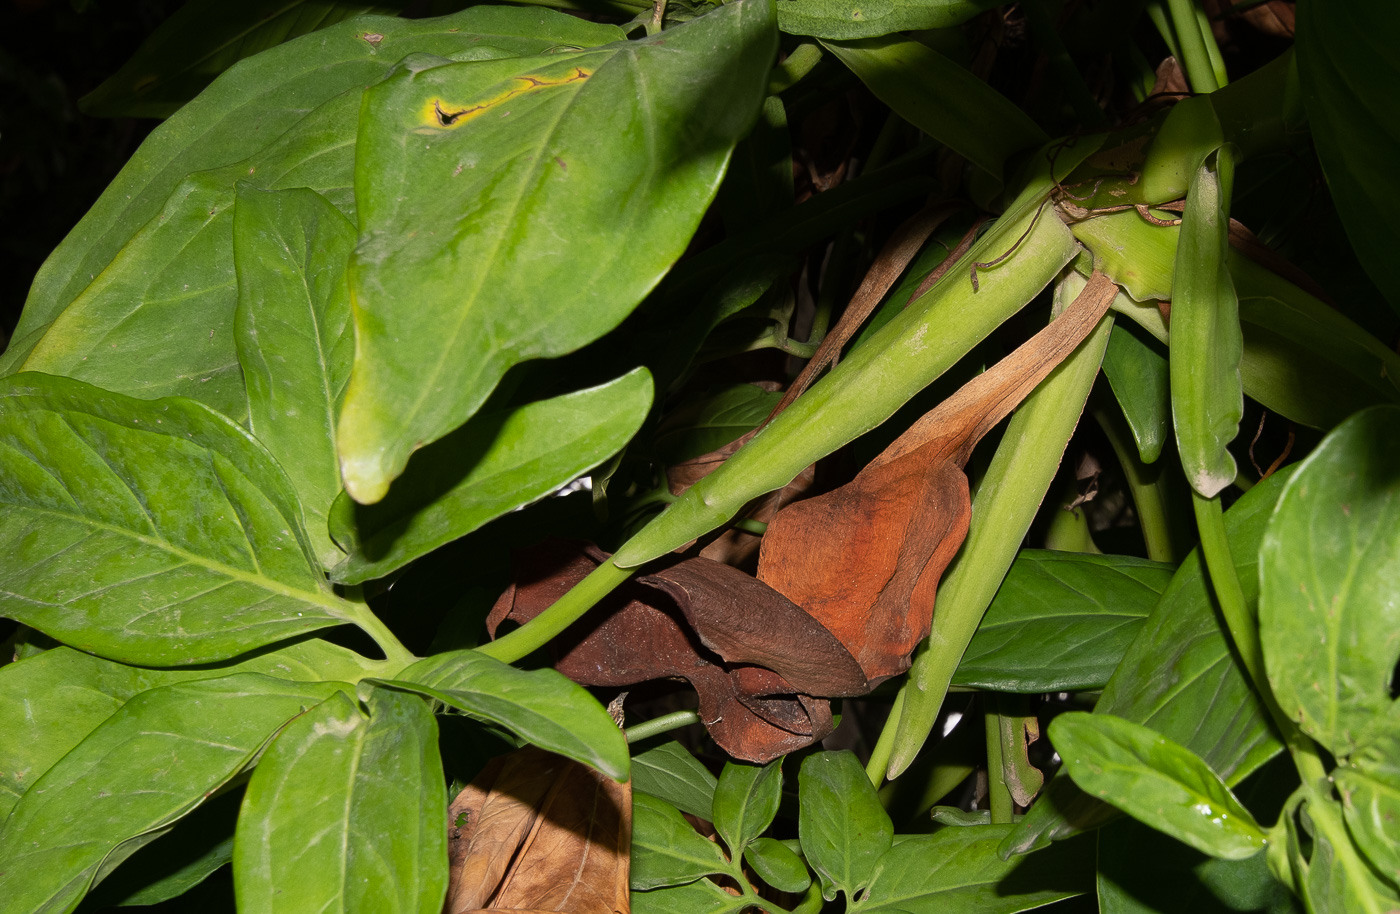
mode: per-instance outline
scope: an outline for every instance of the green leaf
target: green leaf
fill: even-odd
[[[832,39],[853,39],[875,37],[903,31],[954,27],[996,5],[994,0],[834,0],[777,0],[779,28],[785,33]]]
[[[1393,307],[1400,311],[1400,269],[1393,255],[1400,238],[1390,210],[1400,195],[1400,178],[1393,166],[1400,154],[1400,103],[1391,88],[1400,80],[1400,52],[1389,38],[1400,31],[1400,7],[1390,4],[1358,6],[1337,0],[1311,0],[1299,6],[1297,21],[1297,67],[1311,132],[1335,204],[1360,262]]]
[[[1343,812],[1347,826],[1355,842],[1377,870],[1393,883],[1400,886],[1400,847],[1393,838],[1400,819],[1400,704],[1392,704],[1388,713],[1376,719],[1361,739],[1347,766],[1341,766],[1333,772],[1339,795],[1343,798]]]
[[[417,452],[386,498],[373,506],[358,506],[343,493],[331,511],[331,533],[351,554],[332,571],[333,580],[354,584],[386,574],[522,506],[544,497],[617,453],[639,429],[652,404],[652,378],[645,368],[638,368],[603,385],[516,407],[480,413],[453,433]]]
[[[7,736],[0,744],[0,822],[26,790],[47,770],[132,697],[146,690],[179,682],[218,678],[238,672],[256,672],[283,679],[307,681],[355,681],[375,671],[381,664],[319,639],[311,639],[252,655],[231,666],[217,668],[152,669],[128,666],[63,647],[0,668],[0,732]]]
[[[880,859],[865,895],[852,910],[863,914],[903,912],[910,914],[940,914],[951,910],[964,914],[1009,914],[1032,909],[1093,890],[1093,844],[1080,840],[1058,845],[1022,861],[1003,862],[997,854],[997,846],[1012,830],[1012,825],[971,825],[962,827],[945,827],[933,834],[906,836]]]
[[[1019,107],[965,69],[930,48],[911,39],[890,37],[849,42],[823,42],[824,46],[854,72],[876,96],[907,121],[997,179],[1001,179],[1006,160],[1014,154],[1043,144],[1049,138]]]
[[[877,862],[892,847],[893,826],[863,768],[850,751],[816,753],[804,759],[799,776],[799,837],[806,860],[822,877],[823,895],[830,902],[839,890],[845,892],[848,903],[871,882]]]
[[[664,801],[647,794],[633,793],[632,863],[630,873],[630,885],[636,891],[690,883],[710,874],[728,874],[732,868],[719,846],[698,834],[677,809]]]
[[[751,905],[751,899],[729,894],[707,878],[683,885],[647,891],[634,891],[630,898],[633,914],[731,914],[745,910]]]
[[[1214,857],[1238,861],[1256,854],[1266,845],[1265,835],[1251,815],[1203,759],[1147,727],[1112,715],[1072,712],[1058,716],[1050,726],[1050,739],[1078,786],[1124,810],[1134,817]]]
[[[246,672],[221,679],[179,684],[148,691],[134,698],[50,769],[16,805],[0,834],[0,895],[13,912],[68,911],[99,880],[144,844],[154,840],[248,766],[275,730],[306,707],[328,697],[343,685],[292,683]]]
[[[309,551],[295,494],[280,470],[256,441],[227,419],[194,402],[176,398],[154,401],[135,400],[62,378],[23,374],[0,382],[0,546],[10,558],[0,572],[0,612],[81,649],[134,664],[181,665],[219,660],[298,634],[347,622],[378,625],[367,610],[331,594]]]
[[[237,279],[238,304],[235,319],[235,343],[248,399],[248,427],[284,469],[299,494],[309,535],[318,560],[327,568],[344,557],[329,535],[327,513],[340,488],[334,441],[335,416],[348,378],[353,351],[353,336],[348,331],[350,312],[344,267],[355,240],[355,228],[326,199],[305,188],[268,192],[239,182],[233,221],[233,253]]]
[[[429,696],[474,718],[503,726],[536,746],[593,767],[620,781],[628,777],[629,761],[626,740],[606,710],[586,690],[551,669],[522,671],[472,650],[448,652],[426,658],[405,668],[395,680],[383,683]]]
[[[1182,466],[1192,487],[1204,497],[1213,497],[1236,479],[1236,464],[1226,446],[1235,438],[1243,411],[1243,390],[1239,374],[1243,345],[1238,303],[1226,261],[1228,245],[1229,210],[1234,168],[1233,152],[1222,146],[1197,167],[1192,177],[1178,241],[1173,275],[1171,337],[1169,356],[1172,416]]]
[[[761,103],[776,44],[772,0],[737,0],[663,34],[596,50],[534,58],[437,66],[414,59],[366,93],[357,150],[356,196],[362,238],[349,266],[356,333],[356,361],[339,425],[341,468],[347,491],[362,504],[379,501],[417,447],[445,436],[476,412],[509,366],[527,359],[563,355],[605,334],[626,316],[681,254],[716,190],[732,147],[747,132]]]
[[[712,801],[718,780],[684,747],[674,740],[633,756],[631,760],[633,791],[641,791],[666,801],[681,810],[708,821],[713,820]]]
[[[739,438],[755,428],[770,414],[783,395],[776,391],[766,391],[754,384],[740,384],[725,388],[704,398],[679,407],[668,414],[656,432],[654,447],[658,458],[666,465],[673,465],[707,454]]]
[[[1353,416],[1328,435],[1299,468],[1284,491],[1261,547],[1260,635],[1270,682],[1284,712],[1340,759],[1353,753],[1362,729],[1392,706],[1392,684],[1400,647],[1400,604],[1394,597],[1400,589],[1400,479],[1394,458],[1400,443],[1400,408],[1376,407]]]
[[[1101,914],[1176,914],[1187,910],[1196,914],[1230,914],[1242,911],[1257,911],[1272,914],[1303,914],[1300,902],[1272,874],[1262,853],[1236,862],[1212,858],[1133,819],[1121,819],[1098,832],[1098,869],[1097,886]]]
[[[749,842],[760,835],[768,828],[777,812],[781,794],[782,781],[781,758],[762,766],[728,761],[721,773],[713,798],[713,824],[733,856],[738,857]]]
[[[84,114],[102,117],[168,117],[234,63],[287,41],[357,15],[374,12],[392,12],[391,4],[344,3],[337,0],[261,0],[232,4],[214,0],[193,0],[176,11],[155,30],[119,70],[78,102]]]
[[[1104,556],[1035,550],[1020,550],[954,673],[953,684],[1013,693],[1035,693],[1103,688],[1176,571],[1171,565],[1123,556]]]
[[[1124,322],[1118,322],[1112,331],[1102,367],[1131,430],[1143,464],[1152,464],[1159,458],[1164,444],[1171,435],[1168,360],[1145,340],[1143,332]]]
[[[288,725],[267,750],[251,778],[240,818],[234,857],[234,876],[240,910],[291,912],[335,910],[430,914],[440,911],[447,884],[447,806],[437,745],[437,724],[426,702],[410,693],[376,689],[369,701],[368,716],[344,693],[335,694]]]
[[[1197,550],[1181,564],[1148,620],[1119,665],[1096,706],[1096,713],[1112,714],[1145,725],[1199,755],[1230,784],[1237,783],[1281,750],[1265,709],[1233,655],[1218,618],[1213,595]],[[1079,790],[1066,777],[1057,776],[1002,848],[1003,853],[1025,853],[1114,818],[1116,811]],[[1258,599],[1257,555],[1268,519],[1291,471],[1285,469],[1253,487],[1224,516],[1230,550],[1248,604]]]
[[[765,883],[782,892],[797,893],[806,891],[812,881],[806,865],[800,857],[781,842],[771,838],[759,837],[748,843],[744,850],[744,860]]]
[[[482,46],[513,54],[543,53],[556,46],[593,46],[622,38],[620,29],[545,10],[482,6],[447,17],[422,20],[370,17],[342,23],[287,43],[239,63],[150,135],[93,207],[44,264],[34,282],[13,338],[21,342],[53,320],[114,258],[134,234],[161,211],[168,197],[191,174],[243,161],[269,145],[313,109],[343,93],[378,81],[406,54],[417,51],[446,57],[479,55]],[[0,361],[0,372],[13,372],[13,358],[24,350],[22,346]]]
[[[1319,797],[1304,784],[1289,802],[1273,835],[1284,838],[1271,845],[1270,866],[1304,898],[1311,914],[1388,914],[1400,908],[1400,896],[1393,885],[1387,884],[1359,857],[1341,820],[1339,804],[1329,798]]]

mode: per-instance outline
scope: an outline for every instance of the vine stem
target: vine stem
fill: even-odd
[[[660,716],[625,729],[624,733],[629,743],[640,741],[680,728],[701,722],[700,715],[696,711],[682,710]]]
[[[524,625],[496,640],[476,648],[479,652],[506,663],[518,661],[548,643],[613,590],[631,577],[636,568],[620,568],[609,558],[553,604]]]

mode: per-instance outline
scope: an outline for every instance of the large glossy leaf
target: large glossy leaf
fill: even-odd
[[[233,221],[233,248],[238,300],[235,322],[235,344],[248,398],[248,427],[285,470],[298,493],[312,545],[321,563],[329,568],[344,556],[330,539],[327,513],[340,488],[334,441],[335,416],[348,378],[353,351],[345,264],[355,240],[355,227],[324,198],[306,188],[269,192],[239,183]]]
[[[759,109],[776,45],[772,0],[737,0],[656,37],[568,55],[438,66],[415,58],[366,94],[358,142],[356,192],[361,238],[350,271],[356,331],[355,365],[340,422],[341,470],[348,492],[363,504],[381,500],[415,448],[448,434],[478,409],[508,367],[524,359],[562,355],[608,332],[629,313],[682,252],[718,185],[732,147],[747,131]]]
[[[1046,142],[1047,136],[1024,112],[973,74],[923,44],[898,36],[859,41],[823,43],[878,97],[903,118],[996,178],[1001,178],[1005,162],[1011,155]]]
[[[880,859],[866,894],[851,911],[918,914],[939,914],[953,910],[962,914],[1009,914],[1041,907],[1057,900],[1093,890],[1093,846],[1083,841],[1068,842],[1020,861],[1005,862],[997,855],[997,846],[1011,830],[1011,825],[946,826],[934,834],[905,837]]]
[[[1217,615],[1210,586],[1197,550],[1184,561],[1106,687],[1095,710],[1148,726],[1203,758],[1229,784],[1234,785],[1282,749],[1272,730],[1266,711],[1233,656]],[[1002,848],[1003,853],[1024,853],[1112,819],[1115,810],[1076,788],[1067,777],[1057,776]],[[1250,605],[1258,599],[1257,553],[1270,515],[1290,473],[1284,470],[1255,486],[1224,515],[1227,536],[1239,580]]]
[[[276,650],[258,653],[227,667],[154,669],[129,666],[61,647],[0,668],[0,732],[7,736],[0,744],[0,821],[33,783],[72,748],[134,696],[146,690],[179,682],[217,678],[239,672],[257,672],[283,679],[307,681],[354,681],[374,673],[380,664],[319,639],[307,639]]]
[[[144,844],[156,838],[246,767],[278,727],[308,706],[324,699],[343,686],[289,682],[247,672],[221,679],[173,685],[146,692],[129,702],[44,775],[16,806],[0,832],[0,894],[8,911],[19,913],[70,911],[90,886]]]
[[[1226,446],[1235,438],[1244,409],[1240,367],[1243,345],[1238,302],[1226,264],[1230,198],[1233,181],[1233,153],[1224,146],[1205,158],[1193,174],[1181,225],[1173,273],[1171,339],[1169,354],[1172,417],[1182,466],[1192,487],[1204,497],[1213,497],[1236,478],[1236,465]]]
[[[829,901],[834,899],[838,890],[845,893],[848,903],[874,879],[877,863],[893,844],[893,826],[863,768],[850,751],[816,753],[804,759],[799,776],[799,833],[802,850],[808,862],[821,876],[823,895]]]
[[[733,855],[738,856],[751,841],[767,830],[778,810],[782,784],[781,759],[762,766],[733,762],[726,763],[719,779],[712,803],[714,823],[717,831]]]
[[[993,0],[874,0],[870,3],[859,0],[777,0],[779,28],[786,33],[834,39],[854,39],[876,37],[903,31],[953,27],[998,4]]]
[[[1122,556],[1104,556],[1023,549],[1017,556],[986,613],[953,678],[953,684],[1017,693],[1030,693],[1103,688],[1176,571],[1171,565]]]
[[[634,792],[644,792],[668,802],[682,811],[710,821],[713,815],[712,804],[717,781],[713,774],[677,741],[673,740],[633,756],[631,760],[632,779]]]
[[[633,816],[632,859],[630,882],[632,889],[645,890],[690,883],[710,874],[722,874],[730,871],[730,865],[718,844],[704,838],[685,820],[677,809],[664,801],[644,793],[633,793]]]
[[[309,552],[294,491],[265,451],[237,425],[194,402],[175,398],[156,401],[135,400],[61,378],[25,374],[0,381],[0,546],[9,557],[0,573],[0,612],[83,650],[131,663],[179,665],[216,661],[318,628],[366,619],[367,609],[333,595]]]
[[[652,404],[652,379],[645,368],[639,368],[608,383],[518,407],[484,411],[449,436],[418,451],[383,502],[361,507],[342,493],[331,512],[331,532],[350,554],[331,572],[334,580],[353,584],[384,575],[450,541],[465,536],[490,521],[545,496],[611,457],[635,435]]]
[[[539,54],[557,46],[593,46],[622,38],[620,30],[546,10],[484,6],[450,16],[417,21],[383,17],[368,17],[340,24],[280,46],[238,64],[150,135],[93,207],[39,270],[14,337],[21,342],[55,318],[105,267],[139,229],[160,212],[170,194],[190,174],[228,165],[252,156],[302,119],[308,111],[345,92],[374,83],[410,51],[444,56],[477,55],[482,45],[515,54]],[[0,362],[0,371],[13,371],[11,357]]]
[[[273,912],[334,911],[432,914],[440,910],[447,885],[447,806],[437,745],[437,725],[427,703],[412,693],[376,689],[368,703],[368,715],[345,693],[335,694],[288,725],[263,755],[250,781],[240,817],[234,855],[234,877],[240,910]]]
[[[625,737],[604,708],[585,690],[551,669],[522,671],[474,651],[454,651],[427,658],[405,668],[391,684],[432,697],[475,718],[503,726],[534,745],[591,766],[618,780],[626,778],[630,767]]]
[[[232,4],[216,0],[193,0],[176,11],[155,30],[119,70],[78,102],[85,114],[110,117],[169,117],[232,64],[287,41],[351,17],[372,12],[391,12],[391,2],[376,5],[335,0],[257,0]]]
[[[1390,212],[1400,196],[1400,177],[1393,165],[1400,153],[1400,100],[1391,89],[1400,78],[1400,51],[1389,38],[1400,31],[1400,7],[1393,4],[1356,5],[1340,0],[1310,0],[1299,5],[1297,20],[1297,59],[1303,99],[1321,163],[1339,213],[1359,260],[1393,307],[1400,309],[1400,267],[1393,255],[1400,237]]]
[[[1400,550],[1400,476],[1395,457],[1400,444],[1400,407],[1377,407],[1359,413],[1334,430],[1298,469],[1281,497],[1261,548],[1260,635],[1270,682],[1281,707],[1305,731],[1342,759],[1351,754],[1363,729],[1391,707],[1395,669],[1400,652]]]
[[[1072,712],[1057,717],[1050,727],[1051,740],[1078,786],[1116,806],[1141,821],[1217,858],[1237,860],[1257,855],[1266,845],[1264,832],[1216,773],[1197,755],[1146,727],[1112,715]]]

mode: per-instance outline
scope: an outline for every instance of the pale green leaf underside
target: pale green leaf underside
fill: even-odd
[[[681,254],[718,186],[733,144],[747,131],[759,107],[776,43],[772,0],[737,0],[653,38],[570,54],[457,64],[414,58],[366,94],[358,142],[356,192],[361,239],[349,266],[356,335],[355,365],[339,425],[341,468],[347,491],[362,504],[381,500],[416,448],[445,436],[476,412],[508,367],[522,360],[566,354],[606,333],[625,317]]]

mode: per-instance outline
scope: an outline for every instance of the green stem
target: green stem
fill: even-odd
[[[625,729],[624,733],[629,743],[640,741],[677,729],[701,722],[700,717],[696,711],[682,710],[660,716]]]
[[[1146,13],[1166,45],[1170,54],[1179,61],[1183,58],[1176,33],[1169,15],[1166,10],[1162,0],[1151,0],[1146,7]]]
[[[546,644],[584,614],[618,586],[630,578],[636,569],[620,569],[609,558],[552,605],[524,625],[500,638],[475,649],[486,655],[507,663],[518,661]]]
[[[1199,24],[1194,0],[1167,0],[1167,5],[1181,52],[1180,61],[1193,91],[1198,94],[1207,94],[1220,88],[1206,43]]]
[[[983,713],[987,759],[988,797],[992,824],[1008,824],[1013,821],[1014,803],[1010,790],[1005,781],[1005,767],[1002,750],[1001,735],[1001,718],[995,694],[989,692],[983,696],[984,708]]]
[[[777,95],[794,85],[810,72],[822,58],[823,52],[815,42],[800,44],[779,64],[770,72],[768,90],[768,95]]]
[[[1202,37],[1218,88],[1222,88],[1229,84],[1228,75],[1223,57],[1214,36],[1208,16],[1203,8],[1197,8],[1196,12],[1198,29]]]
[[[1132,497],[1145,543],[1148,559],[1176,564],[1180,559],[1173,547],[1163,476],[1160,465],[1150,466],[1142,462],[1136,448],[1129,445],[1121,425],[1112,411],[1107,408],[1095,408],[1093,413],[1119,460]]]
[[[362,587],[357,585],[344,588],[343,595],[350,602],[362,610],[352,621],[372,639],[385,655],[386,663],[397,664],[396,671],[406,667],[418,659],[412,652],[408,650],[373,611],[363,597]]]
[[[907,679],[901,687],[892,704],[886,725],[882,729],[866,766],[866,772],[873,785],[879,790],[885,778],[894,744],[896,728],[890,724],[899,720],[904,701],[905,693],[908,683]]]

